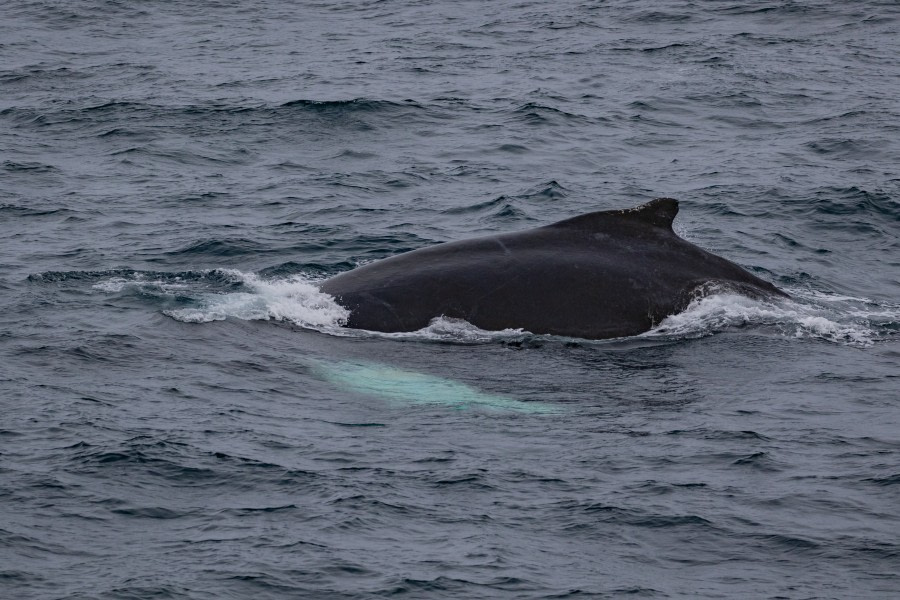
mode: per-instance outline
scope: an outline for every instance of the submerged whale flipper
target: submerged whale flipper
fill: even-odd
[[[536,414],[556,414],[562,411],[561,407],[541,402],[526,402],[506,394],[492,394],[455,380],[372,361],[315,362],[313,371],[327,381],[347,391],[385,399],[397,406],[420,405],[436,405],[460,409],[475,408],[500,412],[512,412]]]
[[[350,311],[348,327],[385,332],[416,331],[440,316],[463,319],[485,330],[522,329],[535,333],[599,339],[639,334],[652,328],[665,317],[683,310],[696,295],[717,286],[760,297],[786,295],[773,285],[758,278],[733,263],[705,251],[675,235],[671,225],[679,209],[676,199],[661,198],[631,209],[594,212],[530,230],[434,245],[360,267],[322,282],[321,289]]]

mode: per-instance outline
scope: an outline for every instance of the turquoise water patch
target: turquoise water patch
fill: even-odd
[[[443,406],[458,409],[480,409],[503,412],[512,412],[534,414],[549,414],[562,412],[561,407],[543,402],[526,402],[507,395],[486,393],[465,383],[420,372],[402,369],[375,362],[340,362],[335,364],[318,364],[315,370],[324,379],[342,389],[387,400],[394,406],[430,405]]]

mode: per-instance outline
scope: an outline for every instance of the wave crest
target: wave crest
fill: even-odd
[[[318,329],[343,326],[349,315],[349,311],[337,304],[332,297],[320,291],[315,283],[301,274],[278,280],[268,280],[251,273],[231,271],[234,277],[241,280],[248,290],[222,294],[210,294],[200,298],[200,306],[166,310],[164,314],[182,322],[202,323],[225,319],[230,317],[246,320],[270,320],[287,321],[300,326]]]
[[[789,290],[795,299],[761,300],[730,292],[715,293],[695,299],[683,312],[667,317],[657,327],[642,335],[679,338],[692,338],[703,337],[729,329],[752,326],[761,330],[798,338],[815,339],[857,347],[868,347],[893,335],[900,324],[900,306],[881,303],[865,298],[859,298],[801,290]]]

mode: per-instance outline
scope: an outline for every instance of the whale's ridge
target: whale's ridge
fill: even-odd
[[[598,211],[581,215],[545,226],[549,228],[564,228],[582,230],[597,230],[610,225],[615,220],[626,220],[671,230],[673,221],[679,211],[679,202],[674,198],[662,197],[630,209],[622,209]]]

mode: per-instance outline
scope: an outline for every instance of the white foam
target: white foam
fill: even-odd
[[[93,289],[108,293],[118,293],[125,289],[125,287],[133,282],[121,277],[113,277],[106,281],[100,282],[92,286]]]
[[[245,320],[276,320],[287,321],[300,326],[321,329],[337,327],[346,322],[349,312],[335,302],[332,297],[321,292],[312,280],[298,275],[283,279],[264,279],[254,274],[231,270],[224,271],[242,282],[249,291],[200,295],[200,306],[196,307],[168,310],[163,313],[182,322],[201,323],[234,318]]]
[[[442,316],[431,320],[427,326],[417,331],[410,332],[390,333],[366,332],[373,336],[397,339],[407,339],[444,342],[451,342],[465,344],[477,344],[501,340],[506,341],[520,340],[533,335],[522,329],[506,329],[498,331],[483,330],[464,320],[446,317]]]
[[[180,277],[175,277],[172,281],[154,280],[148,279],[144,273],[134,273],[130,278],[120,277],[112,277],[107,280],[96,283],[91,288],[106,293],[119,293],[130,287],[141,289],[154,289],[164,293],[170,293],[186,289],[190,286],[182,282]]]
[[[881,305],[868,299],[797,290],[788,290],[795,298],[763,301],[732,293],[718,293],[695,300],[681,313],[666,318],[645,336],[685,337],[701,337],[731,328],[750,326],[769,329],[786,336],[816,339],[858,347],[870,346],[891,334],[884,326],[900,322],[900,306]]]

